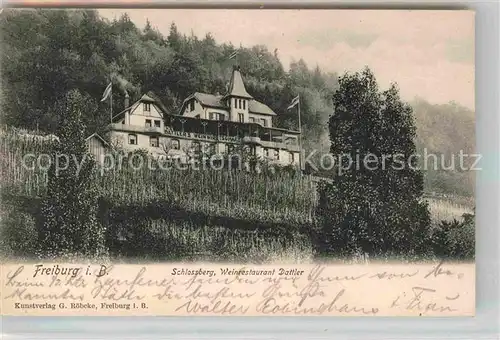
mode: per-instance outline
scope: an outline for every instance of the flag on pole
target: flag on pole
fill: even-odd
[[[299,99],[299,95],[297,95],[292,101],[290,105],[288,106],[287,110],[288,110],[294,107],[298,104],[299,104],[300,100]]]
[[[103,96],[101,100],[101,102],[105,101],[111,94],[112,90],[112,83],[110,82],[106,88],[103,94]]]
[[[232,53],[231,54],[228,59],[232,59],[236,58],[237,54],[238,56],[238,52],[237,50]]]

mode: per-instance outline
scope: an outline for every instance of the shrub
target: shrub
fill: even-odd
[[[312,257],[311,244],[307,236],[299,233],[288,233],[271,229],[261,230],[248,230],[232,229],[216,225],[202,225],[191,223],[187,221],[154,220],[145,217],[133,219],[128,219],[114,226],[113,231],[108,235],[113,244],[114,251],[122,256],[153,260],[176,260],[237,261],[259,263],[268,261],[272,259],[288,257],[288,261],[298,262],[308,260]]]
[[[95,182],[93,179],[95,171],[95,162],[88,156],[82,120],[82,112],[85,106],[85,99],[76,91],[71,91],[59,104],[56,108],[60,112],[61,124],[59,131],[60,142],[55,146],[52,165],[49,171],[49,180],[47,193],[42,205],[43,224],[40,230],[40,257],[58,257],[69,254],[86,257],[101,257],[106,254],[104,229],[97,219],[97,206],[98,194]],[[56,159],[59,155],[68,156],[69,162],[65,159],[59,170],[55,168]]]
[[[432,234],[431,240],[434,253],[437,257],[458,260],[473,260],[475,257],[475,226],[474,215],[466,213],[463,216],[461,221],[455,219],[452,221],[442,221],[440,225],[436,228]]]
[[[37,244],[38,236],[34,218],[29,214],[9,207],[3,213],[0,219],[0,251],[3,256],[13,256],[17,257],[30,258],[34,256]]]

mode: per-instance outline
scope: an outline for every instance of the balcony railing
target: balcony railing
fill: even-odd
[[[112,123],[114,124],[110,124],[110,126],[112,130],[116,130],[130,132],[134,132],[148,134],[162,134],[165,130],[159,127],[151,127],[135,125],[122,124],[118,123]]]
[[[281,149],[285,149],[290,151],[299,152],[300,150],[299,146],[297,145],[287,144],[282,142],[266,141],[261,140],[260,144],[261,146],[266,148]]]
[[[254,136],[246,136],[241,139],[243,143],[260,145],[265,148],[284,149],[291,151],[298,152],[301,150],[292,138],[288,142],[278,141],[269,141],[264,140],[260,137]],[[149,127],[143,126],[114,123],[109,125],[110,129],[118,131],[151,134],[162,134],[175,136],[176,134],[157,127]],[[226,141],[239,142],[238,138],[233,138],[222,135],[217,138],[213,138],[214,141],[218,140],[222,142]],[[190,133],[186,133],[186,137],[203,140],[206,135]]]

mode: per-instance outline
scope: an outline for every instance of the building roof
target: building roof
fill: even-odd
[[[160,102],[145,94],[141,96],[141,98],[128,107],[124,109],[118,113],[113,116],[112,119],[113,122],[118,119],[120,119],[125,116],[124,115],[125,112],[135,109],[139,104],[145,102],[149,102],[158,105],[160,108],[160,114],[162,114],[164,109],[162,104]]]
[[[191,117],[184,116],[182,115],[168,113],[164,115],[168,122],[177,121],[183,121],[187,124],[202,124],[204,123],[216,125],[223,124],[227,124],[233,126],[249,126],[247,125],[259,126],[260,129],[264,129],[266,131],[277,131],[289,134],[299,135],[301,133],[298,131],[290,130],[282,128],[272,127],[268,126],[264,127],[258,123],[251,122],[251,123],[246,122],[246,123],[235,121],[227,121],[229,120],[220,121],[207,119]]]
[[[156,102],[155,99],[154,99],[149,96],[145,94],[139,99],[139,101],[144,102],[152,102],[152,103]]]
[[[102,137],[97,133],[95,133],[91,134],[88,138],[87,136],[86,140],[92,139],[91,138],[95,137],[101,141],[104,145],[109,146],[109,143]]]
[[[260,102],[253,99],[249,101],[249,112],[270,115],[276,115],[276,114],[270,107],[265,104]]]
[[[188,101],[193,98],[199,101],[201,105],[216,108],[229,109],[224,103],[222,96],[218,95],[207,94],[207,93],[197,92],[185,99],[183,106]],[[276,114],[270,107],[252,98],[249,102],[249,112],[252,113],[262,114],[275,116]]]
[[[244,98],[253,99],[253,98],[246,90],[240,71],[239,66],[234,66],[233,71],[229,85],[228,93],[224,97],[231,96],[235,96]]]
[[[224,98],[220,95],[215,95],[197,92],[192,95],[187,100],[192,98],[193,97],[197,99],[202,105],[212,107],[218,108],[229,109],[228,108],[221,99]]]
[[[161,100],[154,92],[150,91],[149,90],[146,97],[152,98],[154,100],[154,104],[156,104],[164,113],[168,112],[168,110],[162,102]]]

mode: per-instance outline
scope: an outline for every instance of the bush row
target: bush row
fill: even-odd
[[[99,202],[99,222],[106,227],[106,243],[111,256],[118,257],[154,260],[182,260],[197,259],[226,260],[258,262],[279,258],[294,260],[310,259],[314,256],[342,257],[346,255],[342,250],[347,245],[339,244],[334,248],[325,247],[326,238],[316,225],[303,226],[275,223],[264,224],[258,221],[242,220],[192,213],[174,205],[155,203],[147,206],[129,205],[115,205],[101,198]],[[40,201],[32,198],[10,200],[11,204],[2,204],[0,227],[0,250],[3,255],[29,258],[36,255],[38,242],[38,232],[41,215],[39,207]],[[474,215],[465,214],[462,220],[444,221],[434,226],[429,232],[421,237],[426,246],[420,254],[414,254],[416,260],[423,257],[462,260],[473,260],[475,251],[475,232]],[[401,254],[389,250],[375,254],[376,257],[392,258]],[[348,239],[346,235],[338,235],[337,240]],[[349,236],[356,237],[351,231]]]

